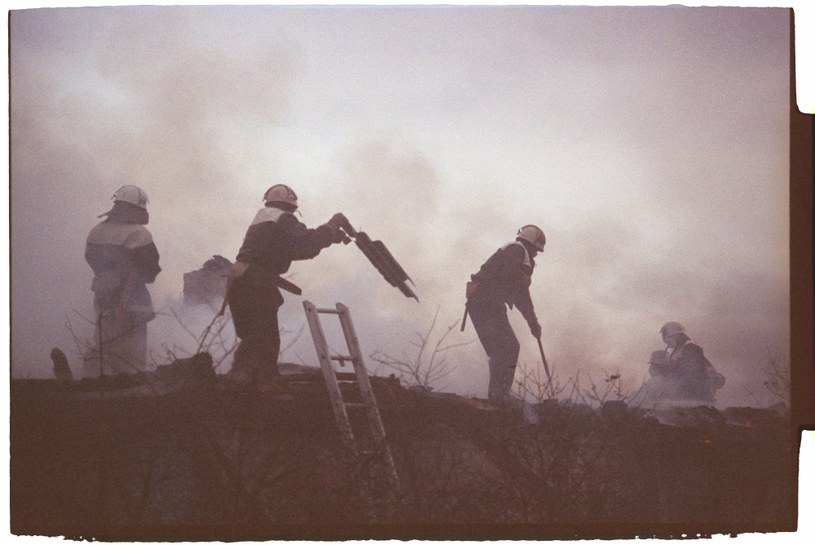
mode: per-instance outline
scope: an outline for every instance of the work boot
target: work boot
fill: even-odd
[[[228,381],[235,386],[242,387],[249,387],[256,383],[256,374],[252,368],[244,367],[237,368],[233,367],[225,376]]]
[[[280,380],[281,376],[277,365],[267,364],[259,367],[257,371],[257,379],[256,386],[259,391],[269,393],[283,393],[288,392],[288,381]]]
[[[256,371],[251,360],[238,350],[233,361],[232,367],[225,377],[235,385],[250,386],[256,382]]]
[[[260,381],[269,381],[278,379],[280,377],[280,373],[277,366],[273,366],[268,364],[259,366],[256,371],[256,378]]]
[[[521,408],[521,400],[514,398],[510,395],[494,395],[489,398],[490,403],[499,408],[506,410]]]

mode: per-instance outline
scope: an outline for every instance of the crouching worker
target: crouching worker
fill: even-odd
[[[259,210],[247,231],[234,265],[226,274],[228,278],[227,299],[236,333],[240,341],[235,353],[229,376],[237,381],[255,383],[260,376],[277,376],[280,339],[278,312],[284,301],[280,288],[299,295],[300,288],[280,277],[290,269],[292,261],[313,259],[325,248],[345,238],[340,228],[348,221],[342,213],[336,214],[325,224],[313,229],[308,228],[292,214],[298,209],[297,195],[287,185],[277,184],[268,189],[264,195],[265,207]]]
[[[666,398],[708,404],[714,403],[715,392],[725,384],[724,376],[717,372],[705,356],[701,347],[691,341],[684,326],[677,322],[666,322],[659,331],[667,347],[665,350],[652,353],[649,363],[649,374],[656,379],[661,381],[664,386],[662,394]]]
[[[546,241],[543,231],[535,225],[526,225],[519,230],[515,240],[502,246],[482,265],[479,271],[471,275],[471,281],[467,283],[467,310],[480,341],[488,357],[490,378],[487,397],[498,405],[507,406],[511,401],[510,394],[520,349],[520,345],[509,322],[507,308],[517,307],[526,320],[533,336],[539,339],[541,335],[541,327],[536,316],[529,290],[535,265],[534,259],[538,252],[543,252]]]
[[[150,232],[145,226],[150,220],[147,209],[148,197],[142,189],[133,185],[125,185],[116,191],[113,197],[114,204],[111,210],[98,217],[107,217],[91,230],[86,241],[85,258],[95,274],[92,283],[96,317],[95,348],[84,357],[83,376],[88,377],[146,371],[147,362],[147,323],[155,317],[151,298],[146,285],[153,282],[160,271],[159,255]]]

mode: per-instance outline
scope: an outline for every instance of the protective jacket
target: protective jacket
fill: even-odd
[[[650,372],[652,376],[660,376],[674,383],[677,389],[677,394],[680,398],[711,402],[717,390],[723,386],[724,378],[720,373],[716,372],[713,366],[705,356],[701,347],[693,342],[686,341],[671,352],[666,362],[658,365],[654,364],[650,365]]]
[[[93,227],[86,240],[85,259],[94,272],[92,287],[96,307],[101,310],[106,310],[123,307],[133,314],[132,318],[138,321],[148,321],[153,318],[152,300],[145,285],[153,282],[161,269],[159,265],[159,254],[148,229],[142,225],[129,223],[118,223],[111,217]]]
[[[479,271],[471,275],[471,280],[474,285],[468,298],[470,304],[491,303],[500,303],[508,305],[510,309],[516,307],[529,324],[537,322],[534,308],[529,291],[530,281],[535,266],[535,262],[521,242],[515,241],[506,244],[497,250],[481,267]]]
[[[292,261],[312,259],[333,242],[334,234],[333,230],[325,224],[310,230],[291,213],[274,207],[266,207],[259,210],[247,231],[242,245],[235,260],[250,265],[240,278],[235,278],[235,285],[250,284],[257,290],[275,294],[274,301],[279,306],[284,301],[278,287],[278,278],[289,270]]]

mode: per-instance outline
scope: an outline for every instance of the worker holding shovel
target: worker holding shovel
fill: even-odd
[[[471,275],[471,281],[467,283],[466,295],[467,299],[465,318],[469,315],[479,339],[488,355],[490,378],[487,398],[500,406],[508,406],[512,400],[510,394],[520,349],[520,345],[509,322],[507,308],[517,307],[527,322],[533,336],[539,340],[541,336],[541,327],[536,316],[529,290],[535,265],[534,259],[538,252],[543,252],[546,241],[543,231],[535,225],[525,225],[518,232],[515,240],[502,246],[482,265],[479,271]]]

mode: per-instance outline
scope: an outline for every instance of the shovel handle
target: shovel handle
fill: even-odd
[[[547,361],[544,352],[541,340],[538,336],[537,340],[545,372],[547,376],[548,383],[549,385],[550,391],[554,396],[554,392],[552,386],[552,380],[550,372]]]

